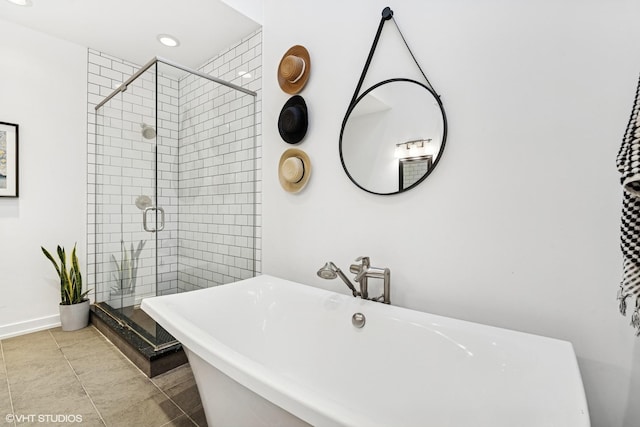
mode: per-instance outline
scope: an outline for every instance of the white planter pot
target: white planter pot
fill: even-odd
[[[69,305],[59,305],[60,309],[60,317],[62,329],[64,331],[72,331],[84,328],[88,325],[89,321],[90,302],[88,299],[80,303]]]

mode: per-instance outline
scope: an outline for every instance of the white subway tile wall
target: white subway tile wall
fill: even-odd
[[[260,271],[261,155],[261,31],[257,31],[206,63],[198,70],[257,92],[257,98],[193,75],[178,75],[167,65],[159,63],[156,77],[155,65],[95,113],[94,107],[141,67],[92,49],[88,50],[88,162],[88,278],[96,293],[96,301],[106,301],[115,307],[137,304],[144,297],[208,287],[249,277]],[[165,211],[164,231],[152,233],[143,230],[143,212],[135,203],[138,196],[147,196]],[[142,138],[141,123],[157,127],[157,164],[154,139]],[[148,228],[156,227],[156,212],[147,213]],[[144,246],[139,257],[134,256],[140,244]]]
[[[194,75],[189,75],[180,80],[179,182],[179,215],[178,290],[185,291],[213,286],[252,277],[257,268],[255,260],[259,249],[254,242],[256,227],[256,206],[258,150],[255,146],[257,119],[260,115],[256,110],[259,102],[252,96]],[[261,67],[261,34],[259,31],[207,62],[199,71],[260,93]]]

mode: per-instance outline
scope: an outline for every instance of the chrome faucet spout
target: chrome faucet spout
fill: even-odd
[[[361,256],[354,261],[362,263],[360,264],[352,264],[350,267],[350,271],[356,275],[354,280],[360,284],[362,298],[390,304],[390,270],[387,268],[372,267],[370,263],[370,258],[365,256]],[[376,298],[369,298],[368,289],[369,284],[367,280],[370,279],[383,279],[383,294]]]
[[[355,281],[359,283],[361,295],[365,299],[369,299],[368,290],[368,272],[370,265],[370,258],[366,256],[361,256],[356,258],[355,262],[360,264],[352,264],[350,267],[350,272],[356,274]]]
[[[355,262],[362,264],[352,264],[350,267],[350,271],[356,274],[356,277],[353,279],[357,282],[360,282],[362,278],[366,275],[367,271],[370,266],[370,258],[365,256],[361,256],[356,258]]]

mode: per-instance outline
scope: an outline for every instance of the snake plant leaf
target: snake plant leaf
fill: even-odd
[[[62,279],[63,277],[57,263],[53,257],[45,248],[41,246],[41,248],[44,254],[51,262],[54,266],[59,277],[61,281],[61,301],[65,300],[64,288],[64,284]]]
[[[61,261],[61,263],[60,267],[61,271],[65,271],[66,273],[66,254],[64,248],[58,245],[57,248],[57,252],[59,257]]]
[[[57,263],[52,256],[45,248],[41,246],[42,251],[44,254],[51,262],[54,266],[59,276],[60,274],[60,270],[57,264]]]
[[[74,246],[71,257],[72,263],[72,267],[71,271],[73,271],[74,281],[74,301],[71,303],[78,303],[82,301],[82,278],[76,251],[76,243]]]

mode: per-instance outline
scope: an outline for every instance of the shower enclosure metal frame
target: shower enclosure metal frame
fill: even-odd
[[[233,89],[253,97],[254,103],[252,114],[256,115],[255,104],[257,93],[253,91],[218,78],[184,66],[164,58],[156,56],[139,69],[110,94],[94,107],[96,113],[112,99],[127,90],[131,84],[156,64],[155,90],[156,104],[154,130],[158,130],[157,98],[158,92],[158,71],[157,64],[164,64],[184,72]],[[163,209],[157,206],[150,206],[143,209],[143,222],[144,230],[155,234],[157,243],[157,233],[164,228],[164,220],[165,214]],[[152,341],[137,329],[135,324],[131,325],[99,305],[96,297],[96,306],[105,314],[111,318],[122,327],[132,332],[152,347],[156,352],[177,344],[175,340],[159,344]],[[94,275],[94,282],[97,288],[99,280],[98,266],[100,253],[97,249],[94,254],[94,261],[96,268]],[[150,211],[155,213],[156,219],[154,228],[147,228],[147,215]],[[155,173],[155,192],[154,196],[157,205],[158,195],[158,172],[156,167]],[[256,147],[255,116],[252,123],[254,127],[252,137],[254,151]],[[253,275],[255,275],[256,246],[254,242],[253,249]],[[156,261],[156,286],[158,282],[158,256],[156,247],[155,257]],[[95,229],[95,236],[99,235],[98,228],[100,224],[96,220]],[[100,135],[98,131],[98,120],[96,120],[96,138]],[[253,216],[255,219],[255,200],[253,206]],[[156,141],[156,165],[157,167],[157,139]],[[98,215],[97,209],[95,215]]]
[[[234,89],[255,97],[257,93],[237,85],[189,68],[164,58],[156,56],[136,72],[119,87],[116,89],[95,107],[96,112],[99,109],[115,96],[119,93],[127,90],[128,85],[150,68],[157,63],[163,63],[186,72],[206,79]]]

